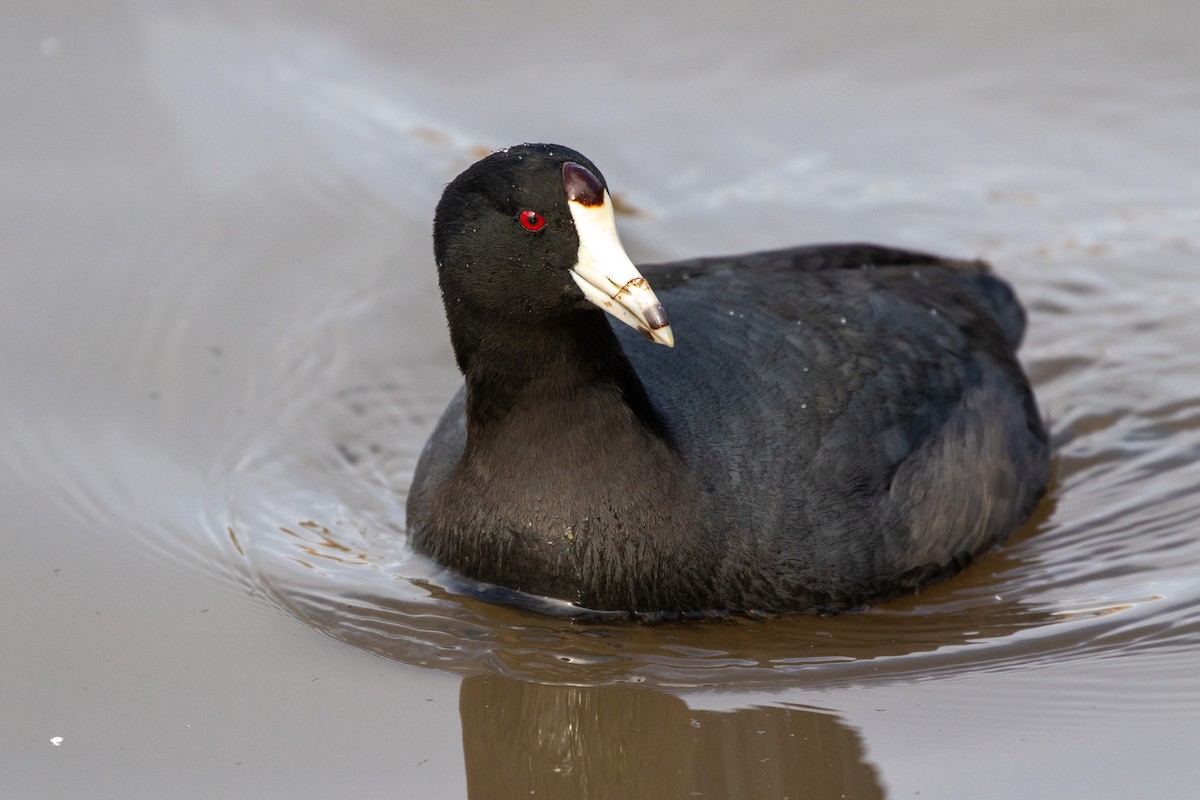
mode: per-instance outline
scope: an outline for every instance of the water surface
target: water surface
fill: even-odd
[[[1190,797],[1200,788],[1190,756],[1200,743],[1200,542],[1200,302],[1194,276],[1200,250],[1200,58],[1195,51],[1196,10],[1167,0],[1124,10],[1070,2],[1005,10],[822,4],[730,16],[677,3],[536,10],[524,5],[363,4],[351,11],[313,0],[299,5],[208,3],[183,10],[136,2],[33,7],[12,13],[2,32],[1,222],[0,365],[1,653],[0,791],[7,796],[714,797]],[[563,141],[595,159],[629,211],[619,223],[635,261],[832,240],[868,240],[989,259],[1016,286],[1032,317],[1023,354],[1056,442],[1055,483],[1039,514],[1015,538],[948,582],[857,614],[656,626],[578,622],[476,601],[404,545],[404,498],[418,451],[457,382],[428,248],[431,210],[444,184],[483,151],[522,140]]]

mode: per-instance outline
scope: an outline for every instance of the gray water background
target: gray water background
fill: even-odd
[[[706,8],[685,2],[580,4],[172,2],[16,3],[0,28],[0,796],[7,797],[862,797],[1195,797],[1200,785],[1193,758],[1200,741],[1200,466],[1200,47],[1200,7],[1187,2],[959,4],[818,3]],[[403,548],[403,502],[417,451],[457,383],[428,247],[431,211],[443,185],[484,151],[524,140],[561,141],[599,163],[626,210],[620,230],[635,261],[837,240],[866,240],[989,259],[1015,285],[1032,314],[1024,355],[1058,449],[1053,493],[1028,529],[949,583],[857,615],[683,627],[577,626],[448,594],[444,575]]]

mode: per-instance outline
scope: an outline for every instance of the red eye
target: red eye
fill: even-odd
[[[524,210],[519,215],[519,220],[521,224],[526,230],[534,232],[541,230],[546,225],[546,220],[544,216],[533,210]]]

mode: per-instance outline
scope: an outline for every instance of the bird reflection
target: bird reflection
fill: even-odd
[[[875,768],[865,760],[861,737],[835,715],[818,710],[757,706],[728,712],[694,711],[679,697],[637,685],[588,687],[543,685],[500,676],[477,676],[464,679],[459,699],[467,778],[470,800],[502,800],[509,798],[601,799],[698,797],[705,798],[854,798],[868,800],[884,796]]]

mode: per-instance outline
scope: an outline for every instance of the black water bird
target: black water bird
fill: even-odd
[[[411,546],[471,579],[598,609],[637,612],[841,610],[909,591],[956,570],[1019,527],[1044,493],[1049,471],[1048,440],[1027,379],[1014,354],[1024,330],[1024,313],[1010,288],[983,264],[876,246],[841,243],[634,267],[619,242],[606,181],[590,159],[564,146],[531,143],[495,152],[464,171],[444,190],[434,221],[434,249],[454,353],[466,384],[444,412],[420,458],[407,504]]]

